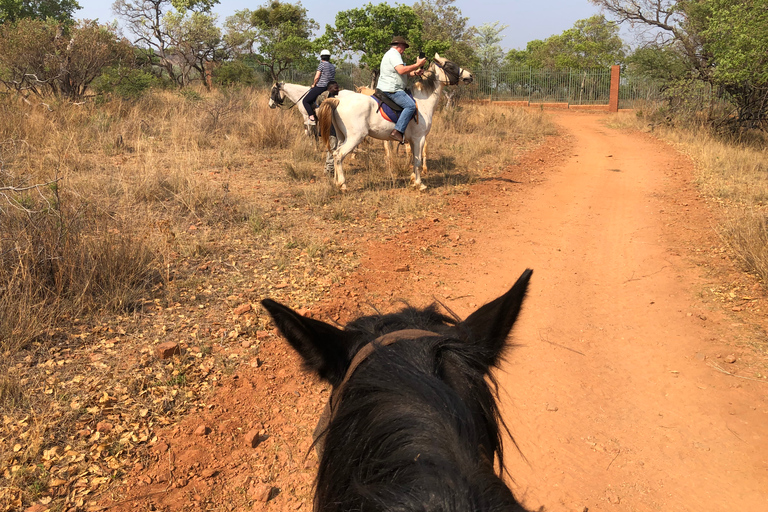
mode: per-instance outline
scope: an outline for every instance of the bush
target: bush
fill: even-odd
[[[161,84],[160,80],[154,75],[146,71],[139,69],[132,69],[120,67],[113,67],[105,70],[99,78],[94,83],[93,89],[100,94],[114,94],[123,98],[127,98],[134,99],[139,97],[148,90]]]
[[[225,62],[220,66],[214,69],[213,74],[213,81],[215,85],[224,86],[244,85],[251,86],[255,85],[260,82],[259,78],[253,68],[241,61],[234,61],[232,62]]]

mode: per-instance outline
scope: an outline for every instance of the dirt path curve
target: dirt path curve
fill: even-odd
[[[530,188],[522,201],[497,213],[498,222],[488,222],[474,234],[478,243],[459,265],[463,272],[445,272],[444,283],[480,304],[500,294],[526,266],[535,270],[528,301],[514,334],[517,344],[501,374],[504,415],[526,460],[510,448],[505,458],[517,492],[530,507],[544,506],[548,511],[568,510],[759,511],[768,509],[768,385],[726,376],[707,365],[721,353],[720,336],[732,328],[728,319],[714,311],[702,311],[695,294],[704,282],[697,269],[682,255],[685,242],[698,237],[696,222],[702,221],[701,231],[711,231],[703,212],[678,170],[688,163],[672,149],[647,137],[604,128],[602,115],[555,113],[556,122],[573,137],[570,155],[543,184]],[[469,304],[452,303],[462,315],[469,310]]]

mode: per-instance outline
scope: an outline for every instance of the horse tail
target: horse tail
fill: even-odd
[[[319,108],[316,112],[318,117],[320,134],[323,142],[330,151],[330,135],[333,118],[333,113],[339,103],[339,98],[328,98],[323,101]]]

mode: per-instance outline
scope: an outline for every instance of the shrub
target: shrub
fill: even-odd
[[[216,85],[223,86],[245,85],[252,86],[258,84],[260,80],[253,68],[241,61],[235,61],[231,62],[226,62],[213,70],[213,80]]]
[[[160,80],[154,75],[146,71],[139,69],[133,69],[122,67],[111,67],[106,69],[94,83],[93,87],[96,92],[102,94],[108,93],[116,95],[120,97],[134,99],[139,97],[151,88],[161,84]]]

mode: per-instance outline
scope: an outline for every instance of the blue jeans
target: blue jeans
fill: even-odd
[[[397,104],[403,108],[395,127],[396,130],[402,133],[405,132],[408,124],[412,118],[416,110],[416,105],[414,100],[404,91],[397,91],[393,93],[386,92],[389,98],[393,100]]]

